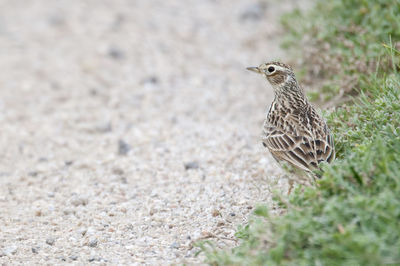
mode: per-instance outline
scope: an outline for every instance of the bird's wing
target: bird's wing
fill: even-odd
[[[318,164],[323,161],[329,162],[333,160],[334,156],[333,141],[332,137],[328,133],[325,138],[314,138],[315,134],[305,134],[299,135],[286,133],[276,128],[268,127],[267,132],[264,132],[263,143],[277,159],[283,160],[303,170],[308,171],[318,168]]]

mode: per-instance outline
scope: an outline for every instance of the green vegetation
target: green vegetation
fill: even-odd
[[[289,47],[300,40],[307,44],[302,59],[321,71],[306,70],[303,79],[318,77],[324,85],[322,92],[325,98],[318,100],[340,102],[341,106],[325,115],[335,137],[338,159],[332,164],[323,166],[324,174],[315,187],[298,187],[289,197],[276,193],[276,202],[284,210],[284,215],[277,215],[263,205],[256,208],[254,216],[248,225],[239,228],[237,236],[240,240],[239,246],[227,251],[216,250],[211,242],[199,243],[210,264],[267,265],[400,265],[400,53],[397,48],[400,44],[400,2],[393,0],[340,0],[326,1],[320,0],[309,13],[303,14],[298,11],[284,18],[284,24],[290,28]],[[339,100],[350,96],[352,101],[345,104]],[[345,83],[349,78],[355,80],[349,88]],[[323,53],[322,60],[314,57],[319,53]]]
[[[391,58],[386,57],[385,49],[382,49],[382,43],[390,43],[390,39],[398,41],[394,45],[400,48],[400,0],[335,0],[327,1],[319,0],[311,10],[303,14],[298,10],[282,17],[282,23],[287,33],[284,46],[296,51],[301,51],[301,56],[303,60],[299,65],[307,67],[301,71],[307,74],[302,83],[319,89],[308,94],[316,101],[330,101],[334,103],[347,101],[351,95],[355,95],[359,90],[367,86],[369,82],[369,74],[376,72],[378,63],[382,71],[388,71],[392,66]],[[299,50],[299,44],[303,47]]]

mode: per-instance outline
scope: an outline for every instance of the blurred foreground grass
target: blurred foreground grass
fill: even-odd
[[[239,227],[236,236],[241,240],[239,245],[231,250],[222,251],[215,248],[211,242],[198,243],[210,264],[237,265],[400,265],[400,64],[400,53],[397,49],[400,45],[400,2],[392,0],[342,0],[324,1],[317,1],[314,8],[305,14],[297,11],[284,17],[282,22],[290,31],[286,43],[290,49],[298,41],[305,45],[302,60],[312,67],[304,72],[303,80],[318,78],[323,85],[314,100],[329,101],[341,106],[325,115],[334,134],[338,156],[333,164],[323,166],[324,174],[316,187],[298,187],[289,197],[276,193],[275,199],[283,209],[283,215],[275,215],[265,206],[257,207],[251,220],[247,225]]]

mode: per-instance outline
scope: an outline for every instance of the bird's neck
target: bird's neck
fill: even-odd
[[[277,104],[287,108],[297,109],[298,108],[302,108],[307,105],[307,100],[304,93],[302,89],[295,80],[284,83],[283,85],[274,88],[275,98],[274,100]]]

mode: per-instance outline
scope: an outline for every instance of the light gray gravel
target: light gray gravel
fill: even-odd
[[[138,264],[200,263],[203,258],[193,257],[197,250],[190,245],[197,239],[212,236],[221,248],[235,245],[234,233],[238,225],[245,223],[257,203],[271,203],[271,189],[283,189],[285,182],[278,179],[280,172],[260,143],[259,138],[263,117],[273,93],[262,78],[246,72],[245,67],[260,63],[265,60],[284,58],[280,43],[279,15],[293,7],[298,1],[206,0],[117,0],[113,1],[97,0],[46,1],[0,0],[0,225],[0,264],[61,264],[65,263]]]

